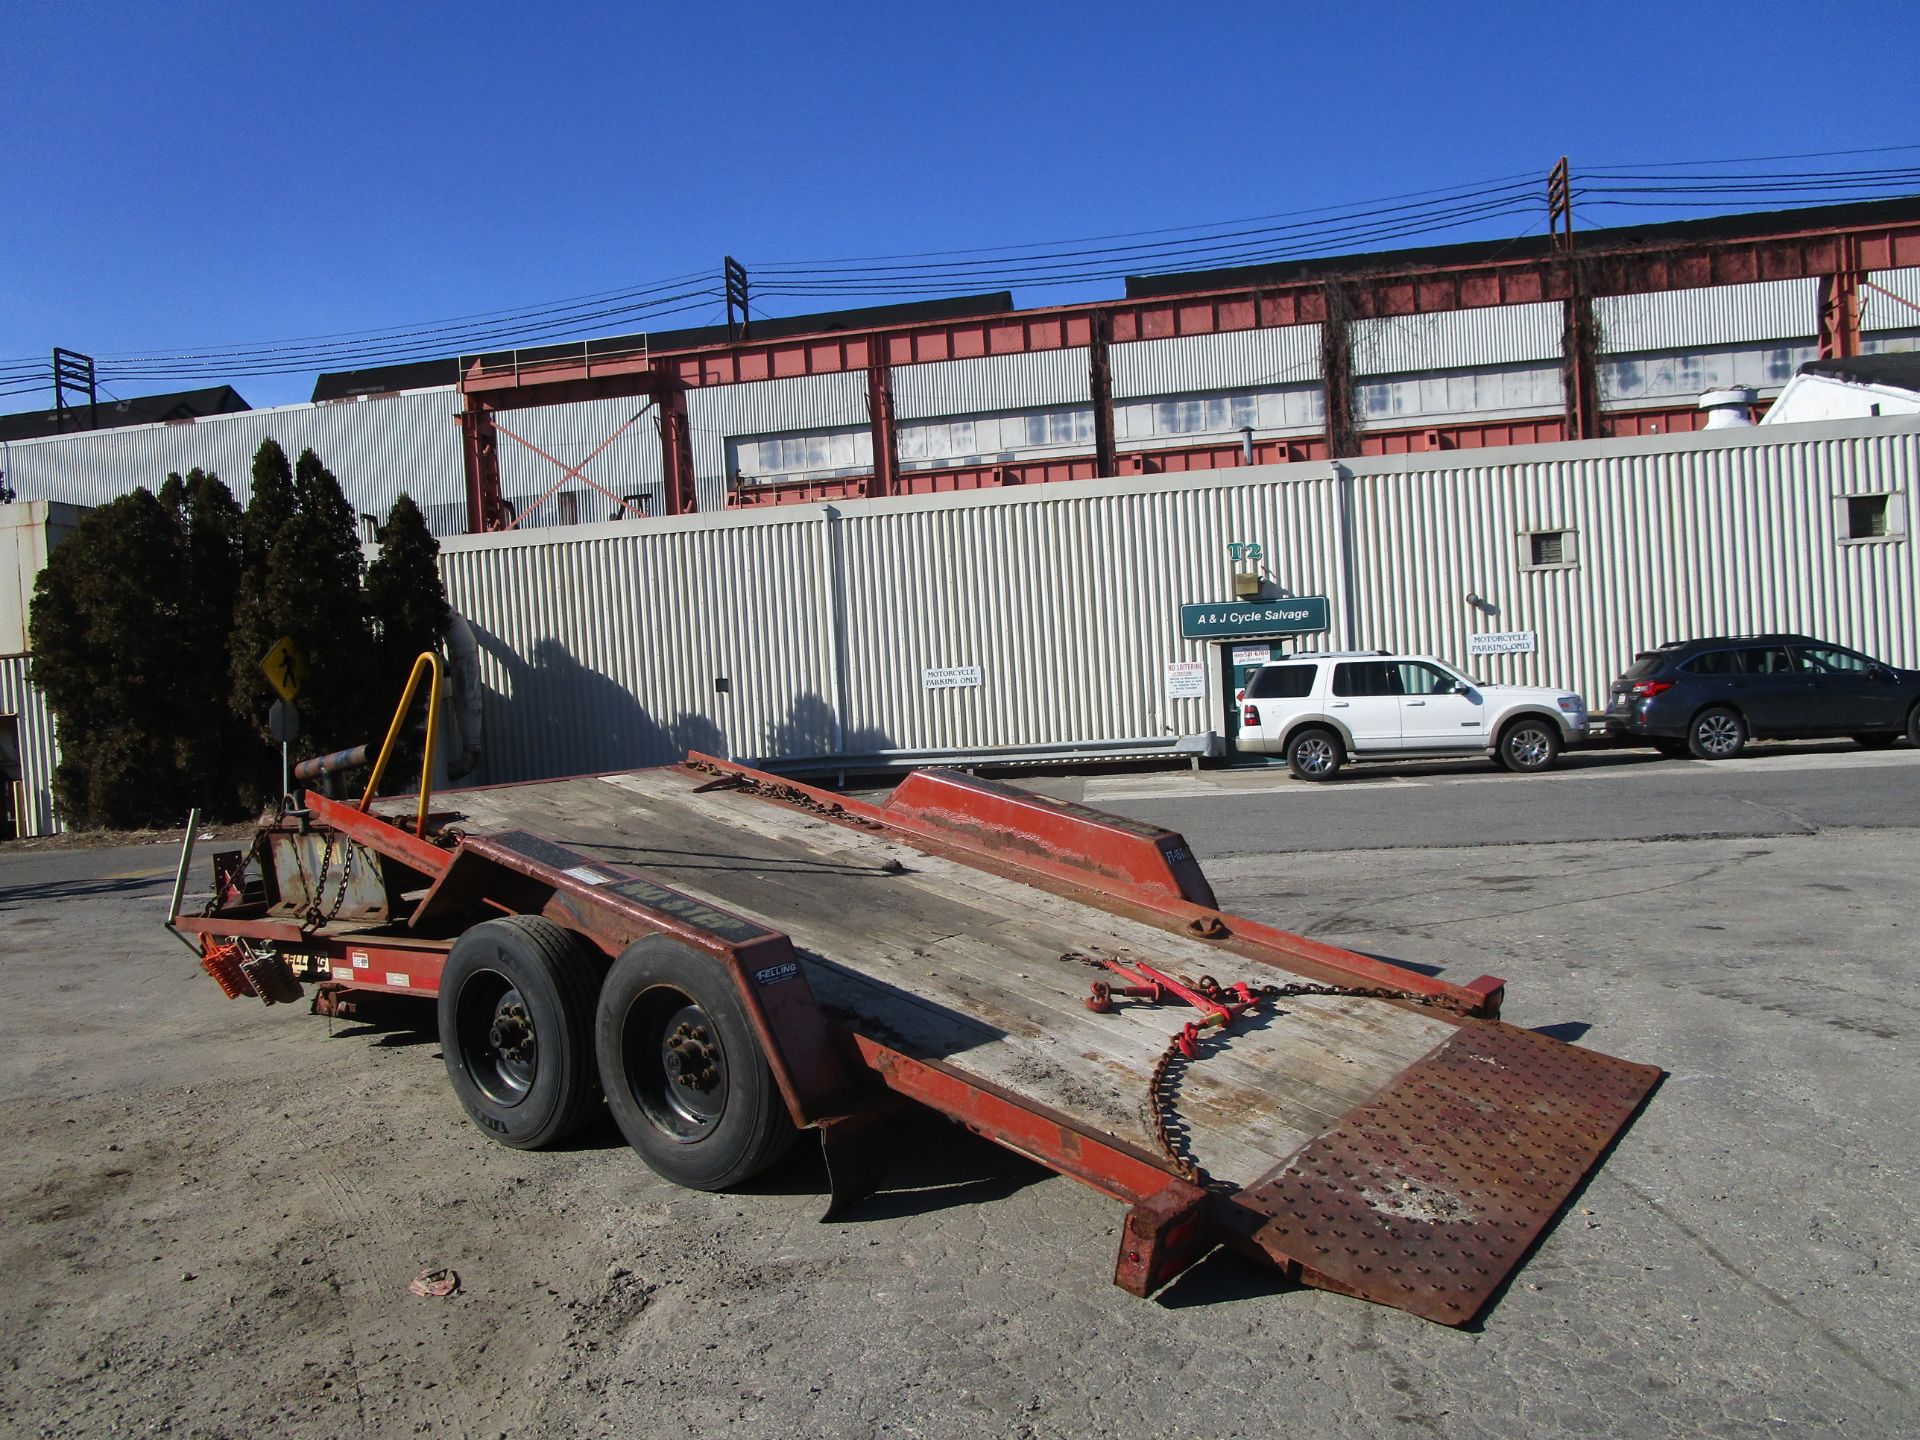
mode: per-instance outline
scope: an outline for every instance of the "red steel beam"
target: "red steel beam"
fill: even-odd
[[[879,347],[873,344],[870,348],[872,358],[868,367],[868,404],[874,469],[862,493],[869,497],[893,495],[897,491],[899,473],[896,423],[891,384],[891,367],[879,362]]]
[[[460,383],[467,395],[504,396],[527,390],[539,398],[495,401],[499,408],[633,394],[636,379],[658,368],[690,387],[864,370],[878,359],[893,365],[1085,347],[1093,341],[1096,315],[1109,318],[1112,343],[1322,322],[1326,317],[1326,278],[1318,277],[1220,291],[1097,302],[1001,315],[905,325],[860,335],[828,334],[736,343],[609,360],[563,359],[489,371],[475,361]],[[1761,236],[1676,241],[1665,245],[1582,251],[1583,292],[1594,296],[1642,293],[1920,265],[1920,220],[1811,228]],[[1564,299],[1574,292],[1566,258],[1550,255],[1358,273],[1339,277],[1354,318],[1384,317]]]

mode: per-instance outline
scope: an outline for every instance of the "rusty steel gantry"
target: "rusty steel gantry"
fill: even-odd
[[[1210,468],[1245,463],[1243,445],[1232,441],[1120,454],[1115,443],[1109,353],[1113,344],[1320,323],[1327,423],[1319,436],[1259,442],[1254,463],[1467,448],[1693,427],[1699,419],[1690,408],[1600,415],[1591,304],[1598,298],[1810,277],[1820,281],[1819,344],[1823,358],[1860,351],[1860,298],[1871,271],[1920,265],[1920,216],[1854,206],[1849,214],[1730,216],[1715,235],[1667,237],[1656,243],[1590,243],[1575,255],[1566,185],[1549,196],[1555,236],[1543,253],[1318,274],[1189,293],[1167,293],[999,314],[904,323],[868,330],[755,339],[744,332],[726,343],[617,355],[579,355],[520,363],[518,356],[462,363],[460,383],[470,529],[500,529],[514,523],[500,494],[498,444],[503,435],[542,455],[571,477],[637,507],[589,478],[498,423],[499,411],[615,397],[646,398],[655,410],[662,448],[663,514],[678,515],[696,508],[686,397],[691,389],[828,373],[865,372],[874,464],[867,476],[776,484],[738,503],[756,504],[863,497]],[[1352,356],[1345,331],[1357,320],[1554,301],[1568,309],[1563,349],[1565,416],[1476,420],[1402,431],[1359,432],[1354,418]],[[894,366],[1085,348],[1095,443],[1092,455],[902,473],[890,379]],[[1753,221],[1745,233],[1727,228],[1743,217]]]

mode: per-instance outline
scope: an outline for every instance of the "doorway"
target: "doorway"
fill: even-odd
[[[1223,704],[1222,729],[1224,756],[1228,765],[1266,765],[1284,762],[1284,757],[1241,749],[1238,742],[1243,711],[1244,690],[1254,672],[1278,654],[1277,642],[1262,640],[1230,640],[1215,642],[1216,664]]]

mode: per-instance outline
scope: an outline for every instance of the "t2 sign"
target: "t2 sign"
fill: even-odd
[[[1229,541],[1227,547],[1231,561],[1236,564],[1245,563],[1260,563],[1264,558],[1264,551],[1262,543],[1257,541]]]

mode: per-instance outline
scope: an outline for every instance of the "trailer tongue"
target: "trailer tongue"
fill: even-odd
[[[1265,1259],[1298,1280],[1461,1325],[1480,1312],[1644,1102],[1661,1073],[1499,1023],[1500,981],[1457,985],[1224,914],[1179,835],[950,772],[919,771],[874,806],[700,755],[664,768],[452,793],[393,819],[309,793],[309,810],[262,829],[245,864],[222,856],[209,913],[169,920],[200,939],[208,969],[228,992],[286,1001],[316,981],[315,1010],[346,1014],[378,992],[435,997],[453,1087],[476,1122],[507,1145],[550,1145],[591,1114],[601,1095],[642,1159],[677,1183],[721,1189],[774,1162],[799,1127],[821,1134],[838,1209],[866,1192],[877,1168],[872,1122],[913,1101],[1128,1204],[1115,1280],[1145,1296],[1221,1243]]]

